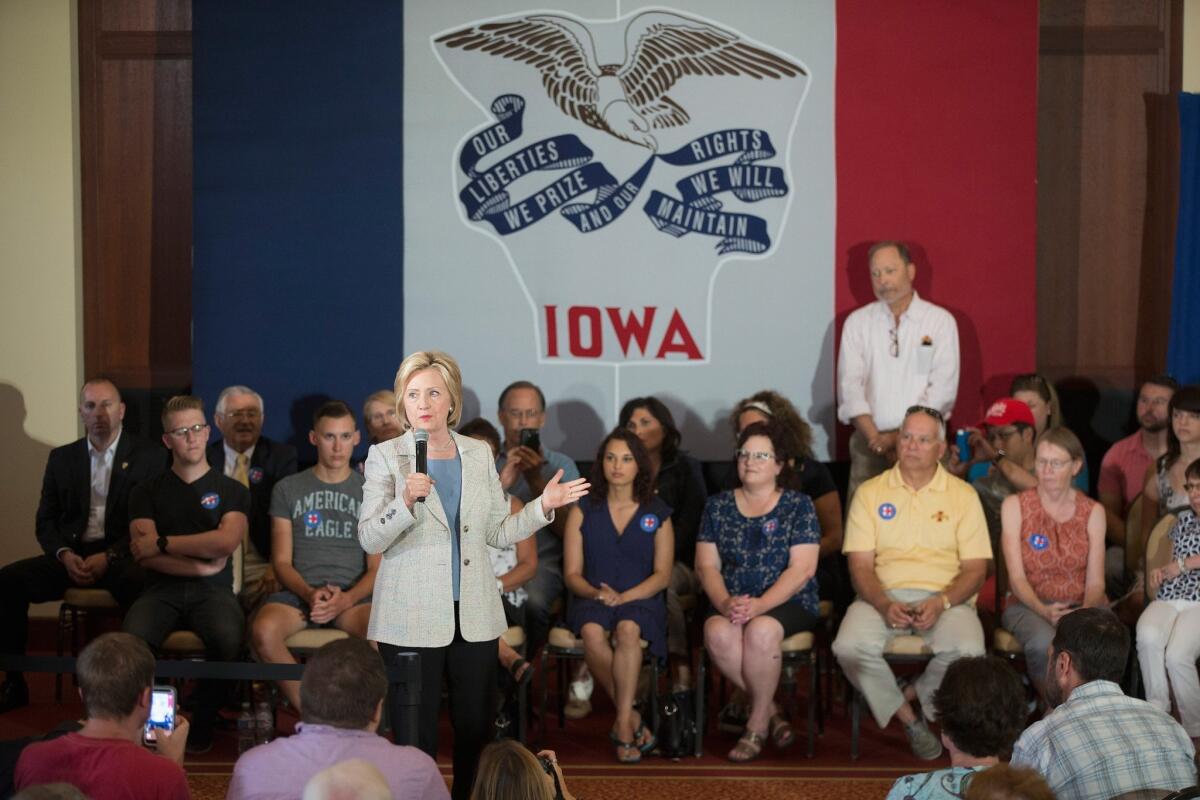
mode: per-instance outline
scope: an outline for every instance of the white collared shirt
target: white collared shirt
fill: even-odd
[[[90,542],[102,540],[105,534],[106,502],[111,480],[113,462],[121,434],[123,429],[119,428],[109,446],[103,451],[97,450],[90,439],[86,439],[90,463],[90,495],[88,521],[81,541]]]
[[[898,430],[908,406],[925,405],[936,409],[949,419],[956,398],[959,378],[959,346],[956,322],[949,311],[921,299],[914,289],[912,301],[897,323],[889,307],[881,300],[860,308],[848,315],[843,328],[838,361],[838,419],[847,424],[860,415],[869,414],[880,431]],[[893,330],[897,347],[893,356]]]

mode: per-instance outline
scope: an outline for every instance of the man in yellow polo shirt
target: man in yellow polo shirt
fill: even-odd
[[[932,719],[934,695],[948,666],[957,658],[985,653],[983,632],[973,602],[985,578],[987,563],[992,555],[984,514],[977,494],[967,483],[949,474],[939,463],[946,449],[944,421],[936,410],[915,406],[908,409],[900,430],[898,463],[888,471],[862,484],[852,499],[843,544],[857,596],[842,622],[832,649],[849,681],[862,693],[881,729],[895,716],[901,720],[915,756],[932,760],[942,755],[941,743],[914,709],[913,702],[919,700],[926,716]],[[902,633],[920,635],[936,654],[916,681],[901,691],[882,653],[891,638]]]

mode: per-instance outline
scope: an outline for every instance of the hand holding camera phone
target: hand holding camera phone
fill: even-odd
[[[177,697],[175,688],[170,686],[153,686],[152,691],[150,713],[143,730],[143,743],[150,747],[156,747],[158,731],[162,730],[169,733],[175,730],[176,722]]]
[[[520,445],[531,449],[536,452],[540,452],[540,430],[535,428],[522,428],[520,431]]]

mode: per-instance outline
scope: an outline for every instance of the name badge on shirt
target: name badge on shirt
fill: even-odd
[[[878,514],[880,518],[886,521],[892,520],[897,515],[897,509],[893,504],[885,502],[878,507]]]
[[[648,533],[656,531],[660,525],[660,521],[656,514],[644,514],[639,521],[639,526],[643,531]]]
[[[210,492],[203,495],[200,499],[200,505],[207,510],[212,510],[217,508],[220,504],[220,495],[214,492]]]

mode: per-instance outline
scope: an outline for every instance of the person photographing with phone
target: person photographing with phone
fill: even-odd
[[[857,597],[848,610],[831,649],[848,679],[864,696],[880,728],[886,727],[894,715],[901,720],[914,755],[930,761],[942,755],[942,745],[923,720],[935,718],[933,697],[948,666],[960,657],[985,654],[984,635],[973,604],[993,554],[979,498],[968,484],[948,473],[940,462],[947,448],[944,420],[936,409],[916,405],[907,410],[899,432],[898,461],[891,469],[861,485],[851,501],[843,545]],[[935,655],[918,678],[901,690],[882,652],[892,637],[904,634],[920,635]]]
[[[190,796],[186,776],[182,767],[189,727],[186,719],[173,713],[174,705],[165,696],[158,702],[161,709],[171,708],[172,727],[146,726],[154,703],[154,657],[146,643],[128,633],[105,633],[87,645],[76,662],[79,691],[88,715],[81,731],[26,747],[16,766],[15,789],[49,783],[70,783],[94,800],[159,800],[166,798],[185,800]],[[154,750],[142,745],[152,735]]]

